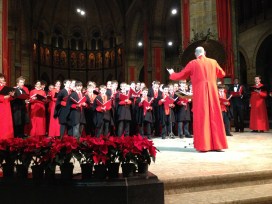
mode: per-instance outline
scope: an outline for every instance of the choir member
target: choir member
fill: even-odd
[[[67,117],[68,117],[70,110],[70,108],[66,107],[66,103],[71,91],[70,90],[71,81],[67,79],[63,81],[64,85],[64,88],[58,92],[57,99],[54,112],[54,117],[57,118],[58,118],[60,125],[60,136],[63,137],[65,133],[66,129],[68,131]]]
[[[230,103],[227,97],[227,92],[226,94],[225,86],[223,85],[218,85],[218,89],[219,95],[220,103],[222,114],[224,125],[225,127],[225,131],[227,136],[233,136],[230,132],[230,119],[231,117],[229,107],[230,107]]]
[[[95,114],[94,103],[95,99],[97,96],[97,94],[95,90],[96,86],[95,82],[89,82],[87,86],[87,91],[85,94],[85,95],[87,99],[86,104],[87,102],[87,105],[85,109],[84,107],[86,121],[85,130],[86,135],[95,136]]]
[[[190,104],[189,104],[191,99],[186,98],[182,98],[181,95],[176,102],[176,121],[178,125],[178,136],[181,138],[186,138],[184,137],[190,138],[192,137],[189,130],[189,126],[191,119],[191,115]],[[182,80],[178,83],[180,84],[179,91],[183,93],[185,93],[187,92],[186,87],[186,80]]]
[[[82,82],[78,81],[77,81],[75,83],[75,91],[71,93],[68,97],[66,106],[70,108],[69,114],[67,118],[67,124],[71,127],[72,131],[72,136],[78,138],[81,136],[83,128],[86,123],[86,121],[84,111],[84,107],[86,107],[86,97],[83,95],[82,90]]]
[[[160,122],[159,111],[158,102],[162,97],[162,93],[159,89],[160,83],[159,81],[154,81],[152,86],[149,90],[148,95],[149,97],[154,98],[154,100],[152,104],[153,111],[154,117],[154,121],[152,129],[154,129],[155,133],[154,131],[155,136],[160,136]]]
[[[175,101],[169,94],[169,87],[166,85],[165,85],[161,88],[163,88],[163,91],[161,99],[158,101],[159,109],[160,123],[161,121],[162,130],[161,135],[162,139],[166,139],[166,135],[168,135],[172,134],[172,125],[175,121],[175,116],[173,108],[175,107],[174,103]]]
[[[245,89],[243,85],[239,84],[239,79],[237,78],[234,79],[234,83],[229,89],[229,94],[232,95],[231,100],[230,98],[231,106],[233,111],[233,115],[234,121],[235,132],[244,132],[244,101]]]
[[[45,136],[46,134],[46,115],[45,110],[46,94],[44,90],[42,90],[41,83],[41,81],[36,81],[34,89],[30,91],[30,105],[31,103],[30,110],[30,121],[31,123],[30,136]]]
[[[13,122],[14,136],[17,137],[21,137],[21,138],[25,137],[25,126],[29,121],[29,116],[27,110],[27,105],[25,104],[29,103],[29,93],[28,88],[24,86],[25,82],[25,78],[21,76],[16,79],[16,84],[14,96],[14,100],[11,101],[11,105]]]
[[[101,135],[107,136],[109,133],[110,124],[111,125],[113,124],[111,110],[111,99],[107,94],[106,96],[107,87],[104,85],[100,85],[99,90],[100,88],[100,95],[97,96],[94,102],[95,116],[96,136],[97,137],[99,137]]]
[[[153,118],[152,105],[153,98],[151,98],[147,96],[148,92],[148,90],[147,88],[143,88],[141,97],[137,99],[136,104],[139,107],[138,112],[139,112],[137,116],[137,124],[139,124],[140,134],[141,135],[150,139],[151,139],[151,126],[153,122]]]
[[[118,130],[117,135],[119,136],[123,135],[128,136],[130,132],[130,123],[132,118],[131,113],[131,106],[132,102],[129,98],[129,96],[127,93],[127,84],[123,82],[123,83],[119,84],[121,89],[116,98],[117,106],[117,112]]]
[[[250,124],[249,128],[254,132],[258,132],[258,131],[262,132],[267,131],[269,130],[269,126],[267,113],[266,104],[265,100],[267,96],[267,92],[263,84],[261,84],[261,77],[259,76],[255,76],[255,85],[251,87],[250,108],[251,106],[250,115]]]
[[[55,105],[56,107],[57,96],[60,90],[61,85],[61,81],[57,80],[55,83],[55,86],[52,87],[54,88],[50,90],[49,95],[50,99],[49,106],[49,111],[48,111],[50,116],[49,123],[48,137],[49,136],[53,137],[56,136],[60,136],[60,126],[58,118],[55,118],[54,115]]]
[[[8,90],[8,93],[1,93],[2,90],[5,89],[6,85],[5,76],[2,74],[0,74],[0,109],[1,113],[0,126],[0,139],[7,139],[12,138],[14,137],[14,133],[12,120],[12,116],[10,102],[12,99],[14,95],[14,90]]]

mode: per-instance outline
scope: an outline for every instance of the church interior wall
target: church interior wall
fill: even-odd
[[[248,57],[249,61],[247,70],[247,79],[248,83],[253,84],[254,82],[254,77],[256,74],[256,57],[258,49],[258,47],[265,38],[267,36],[272,33],[272,27],[271,29],[272,20],[269,20],[255,26],[239,34],[239,45],[244,51]]]

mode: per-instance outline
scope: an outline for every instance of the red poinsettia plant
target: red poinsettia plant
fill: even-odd
[[[0,166],[4,165],[3,164],[3,163],[10,164],[14,164],[16,157],[17,153],[14,151],[13,150],[12,146],[13,142],[13,138],[11,139],[4,139],[0,140]]]
[[[93,158],[94,164],[106,164],[106,163],[108,159],[108,145],[104,137],[102,135],[101,137],[95,138],[93,138],[94,149],[93,150]]]
[[[144,138],[141,136],[121,137],[121,138],[121,149],[122,153],[120,156],[120,161],[124,163],[128,163],[130,162],[138,164],[138,163],[143,162],[147,162],[149,165],[151,162],[151,158],[155,163],[155,159],[157,151],[156,147],[154,145],[153,141],[146,139],[148,138]]]
[[[25,167],[29,167],[30,164],[32,159],[32,154],[28,150],[27,151],[28,147],[27,139],[19,138],[14,138],[12,141],[11,145],[10,150],[16,154],[15,161],[16,165],[20,165],[21,164],[25,166]]]
[[[81,137],[79,140],[77,151],[74,151],[74,157],[78,160],[80,164],[94,164],[94,158],[93,160],[94,154],[94,140],[95,138],[88,136],[86,137]]]
[[[73,137],[69,136],[64,136],[62,139],[56,138],[52,141],[52,146],[48,155],[51,162],[61,166],[62,165],[65,163],[70,163],[71,160],[75,151],[77,151],[78,145],[77,139]]]
[[[50,137],[41,137],[43,138],[37,137],[31,137],[26,139],[27,146],[25,150],[25,152],[28,152],[31,156],[32,154],[32,164],[35,165],[40,165],[46,163],[49,159],[49,154],[54,138]]]

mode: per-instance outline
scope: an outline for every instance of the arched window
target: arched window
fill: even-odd
[[[76,50],[76,39],[71,39],[71,48],[72,50]]]
[[[59,48],[63,48],[63,38],[59,36],[58,39],[58,46]]]
[[[100,32],[96,31],[95,30],[92,34],[91,39],[91,50],[101,50],[103,47],[103,42],[101,38]]]
[[[71,49],[76,50],[83,50],[84,48],[84,43],[80,32],[76,31],[75,33],[74,31],[71,41]]]
[[[96,50],[96,41],[97,40],[93,39],[91,41],[91,50]]]
[[[45,43],[44,42],[44,36],[43,32],[39,32],[38,35],[38,42],[41,44]]]
[[[63,48],[64,44],[63,46],[63,38],[61,30],[59,28],[55,28],[53,33],[53,37],[51,38],[51,42],[53,47]]]

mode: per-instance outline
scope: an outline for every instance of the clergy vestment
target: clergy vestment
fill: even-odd
[[[259,130],[264,131],[269,130],[269,128],[267,112],[266,106],[265,99],[267,96],[267,92],[264,90],[262,90],[259,88],[263,87],[263,84],[259,84],[257,87],[256,85],[251,88],[253,88],[260,89],[260,92],[259,93],[254,91],[251,92],[250,103],[251,107],[250,116],[250,124],[249,128],[253,130]]]
[[[31,96],[34,96],[35,94],[43,96],[46,98],[46,94],[44,90],[40,89],[32,89],[30,93],[30,102],[31,106],[30,111],[30,121],[31,123],[30,136],[45,136],[46,132],[46,123],[45,106],[45,102],[37,99],[31,99]]]
[[[54,115],[55,106],[56,106],[57,97],[54,96],[57,95],[59,91],[60,90],[55,88],[50,92],[50,96],[51,100],[48,108],[49,108],[50,119],[49,120],[49,125],[48,136],[60,136],[60,124],[58,118],[55,118]]]
[[[14,136],[13,127],[11,110],[10,101],[13,98],[11,97],[10,97],[7,99],[4,98],[4,95],[0,95],[0,109],[1,113],[0,130],[0,139],[4,139],[13,138]],[[0,86],[0,91],[1,91],[4,86]]]
[[[193,120],[194,142],[194,146],[196,150],[200,151],[219,150],[228,148],[221,110],[219,100],[217,85],[216,81],[217,77],[221,78],[225,76],[225,73],[219,65],[216,60],[211,59],[204,56],[199,56],[198,58],[189,62],[183,70],[178,73],[173,73],[169,76],[171,80],[184,80],[190,77],[192,82],[193,92]]]

